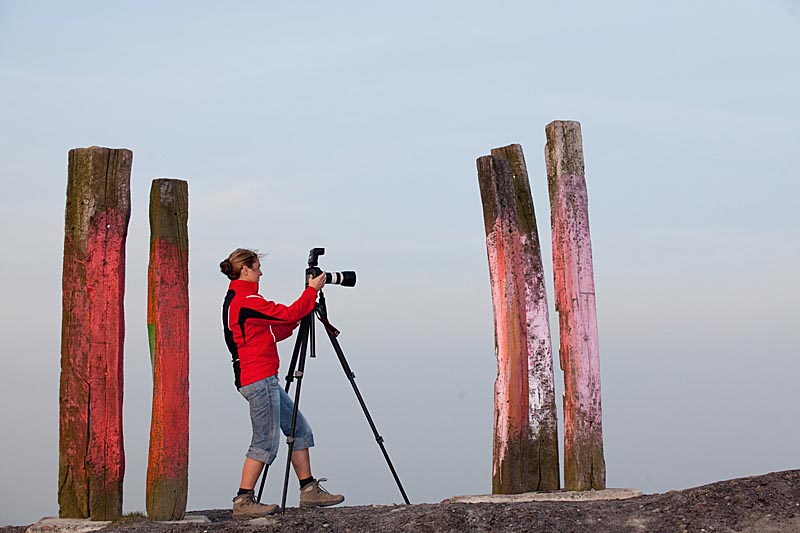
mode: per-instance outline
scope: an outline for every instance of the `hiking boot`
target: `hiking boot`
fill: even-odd
[[[233,500],[233,515],[234,519],[245,519],[262,517],[275,513],[280,507],[275,504],[262,504],[255,501],[254,491],[248,491],[247,493],[236,496]]]
[[[344,496],[330,493],[319,484],[328,479],[322,478],[309,483],[300,490],[300,507],[322,507],[335,505],[344,501]]]

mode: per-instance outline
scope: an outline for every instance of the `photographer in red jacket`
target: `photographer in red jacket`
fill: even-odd
[[[223,305],[222,314],[224,337],[232,357],[236,387],[249,404],[253,435],[244,463],[239,491],[233,502],[233,514],[235,518],[254,518],[274,513],[279,508],[276,504],[265,505],[255,501],[254,488],[265,464],[271,464],[277,456],[281,432],[289,436],[294,403],[278,382],[279,357],[276,343],[289,337],[303,317],[313,312],[318,292],[325,285],[325,273],[313,278],[309,276],[308,285],[297,300],[288,306],[268,300],[258,293],[259,280],[262,275],[259,253],[239,247],[220,263],[220,269],[231,281]],[[291,462],[300,483],[300,507],[306,507],[334,505],[343,502],[344,496],[328,493],[311,474],[309,450],[314,444],[312,430],[304,416],[298,410]]]

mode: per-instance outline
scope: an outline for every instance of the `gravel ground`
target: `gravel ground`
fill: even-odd
[[[585,502],[547,502],[474,504],[448,503],[401,506],[347,506],[322,509],[287,509],[286,513],[252,521],[233,521],[230,510],[205,510],[188,513],[205,515],[213,522],[208,524],[161,524],[142,519],[126,519],[102,530],[109,532],[150,533],[217,532],[248,533],[259,531],[290,532],[300,531],[365,532],[388,531],[432,532],[480,531],[491,532],[503,531],[514,532],[533,531],[570,533],[575,532],[678,532],[740,532],[755,533],[800,532],[800,469],[720,482],[695,488],[622,500]],[[0,533],[22,533],[26,528],[0,527]]]

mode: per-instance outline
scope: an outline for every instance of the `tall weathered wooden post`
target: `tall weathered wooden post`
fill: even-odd
[[[547,143],[545,149],[551,212],[552,246],[556,299],[556,309],[559,314],[560,334],[560,361],[565,380],[564,403],[565,432],[564,453],[565,488],[569,490],[605,489],[605,465],[603,449],[599,351],[592,255],[589,227],[588,206],[580,123],[572,121],[554,121],[546,126]]]
[[[529,474],[532,480],[537,480],[535,490],[556,490],[560,488],[559,472],[557,412],[555,398],[553,363],[548,306],[538,231],[527,169],[522,148],[518,143],[491,150],[492,155],[508,160],[510,164],[522,254],[521,259],[525,293],[525,313],[527,332],[527,355],[529,418],[531,435],[536,447],[536,455],[529,465]]]
[[[126,241],[130,216],[130,182],[132,151],[94,147],[69,150],[69,155],[62,290],[62,335],[60,391],[59,476],[58,498],[60,518],[114,519],[122,514],[123,479],[125,465],[122,422],[125,256]]]
[[[146,507],[150,520],[181,520],[185,514],[188,487],[189,403],[189,310],[188,285],[188,185],[186,181],[170,179],[155,179],[152,184],[150,198],[150,257],[148,275],[148,332],[153,375],[153,397],[146,494]]]
[[[496,354],[498,363],[498,374],[495,386],[494,441],[493,450],[493,492],[504,494],[559,489],[557,428],[547,307],[536,224],[522,149],[518,144],[493,150],[492,155],[479,158],[477,163],[484,217],[494,313]]]

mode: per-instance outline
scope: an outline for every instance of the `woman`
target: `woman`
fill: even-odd
[[[325,273],[315,278],[309,276],[308,285],[297,300],[288,306],[267,300],[258,293],[259,279],[262,274],[259,254],[255,251],[238,248],[220,263],[220,269],[231,281],[223,306],[222,315],[225,340],[232,356],[236,387],[249,404],[253,435],[244,463],[239,491],[233,502],[233,514],[235,518],[250,518],[268,515],[278,510],[278,504],[265,505],[254,501],[254,487],[265,464],[271,464],[276,457],[280,439],[279,429],[288,436],[291,429],[293,402],[278,382],[279,357],[276,343],[289,337],[301,319],[313,311],[318,292],[325,284]],[[306,507],[334,505],[343,502],[344,496],[328,493],[311,474],[309,448],[314,445],[312,430],[304,417],[298,410],[291,462],[300,483],[300,507]]]

